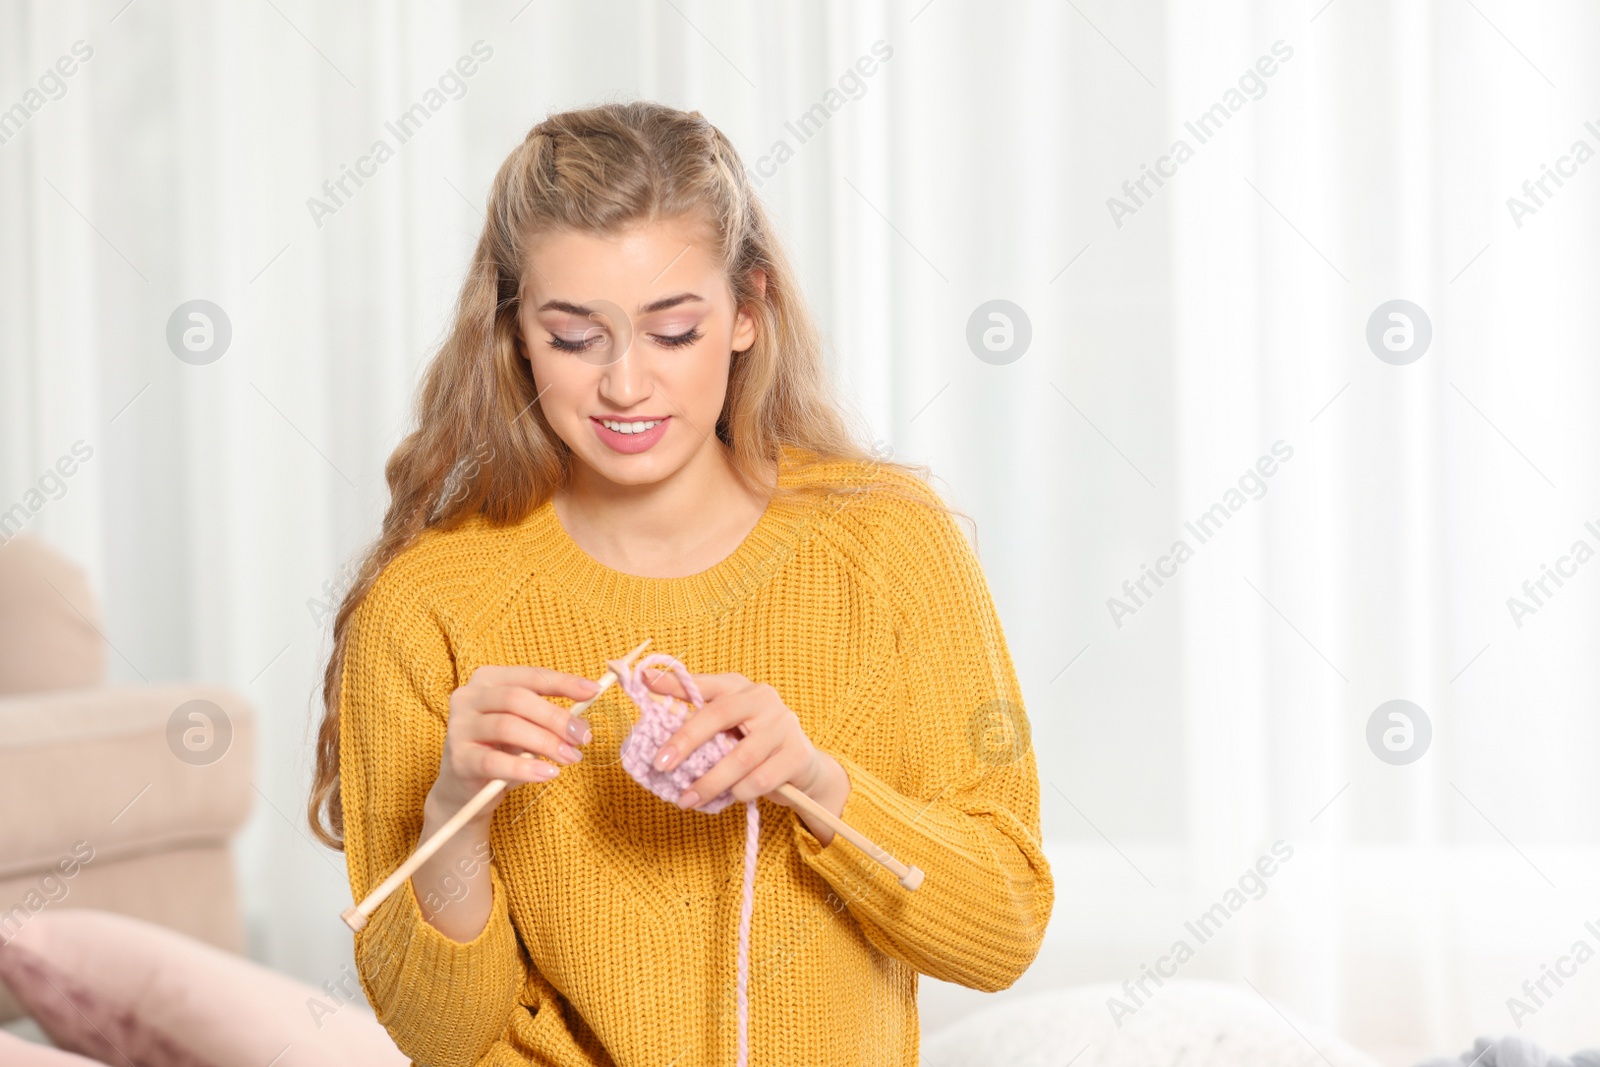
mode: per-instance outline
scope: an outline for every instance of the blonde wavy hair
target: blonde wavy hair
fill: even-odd
[[[359,554],[356,576],[334,616],[332,650],[321,681],[323,706],[308,813],[312,831],[326,846],[343,850],[343,815],[339,787],[339,691],[351,617],[383,569],[430,528],[448,529],[476,514],[498,524],[519,522],[569,482],[573,455],[542,414],[529,362],[517,353],[519,307],[528,243],[557,229],[600,235],[651,220],[687,218],[709,223],[715,255],[724,266],[737,306],[754,314],[759,329],[752,347],[732,359],[727,395],[715,429],[741,479],[771,496],[846,490],[842,485],[771,486],[766,477],[787,445],[811,453],[806,462],[857,461],[927,479],[928,467],[893,462],[857,442],[830,387],[820,332],[804,304],[798,280],[729,140],[702,115],[641,100],[556,113],[536,124],[500,166],[488,195],[486,219],[457,302],[453,328],[426,370],[415,404],[415,427],[388,458],[385,471],[391,497],[380,535]],[[850,488],[896,490],[893,479],[869,479]]]

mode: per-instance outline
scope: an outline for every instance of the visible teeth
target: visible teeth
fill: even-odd
[[[616,432],[627,434],[631,434],[644,432],[658,425],[661,420],[647,421],[621,422],[613,420],[600,420],[604,426]]]

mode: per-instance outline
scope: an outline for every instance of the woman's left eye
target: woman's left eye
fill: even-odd
[[[675,348],[693,344],[702,336],[697,326],[682,334],[670,336],[659,336],[655,338],[663,347]]]

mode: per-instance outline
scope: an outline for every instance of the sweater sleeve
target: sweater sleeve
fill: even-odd
[[[904,890],[888,871],[838,834],[824,847],[799,818],[794,819],[795,842],[805,863],[835,888],[873,946],[929,976],[987,992],[1010,987],[1037,956],[1054,903],[1053,876],[1039,842],[1039,779],[1020,690],[989,588],[971,546],[949,515],[908,504],[872,527],[877,572],[895,620],[897,661],[886,729],[901,738],[897,764],[872,767],[838,750],[832,753],[851,779],[842,819],[898,859],[925,871],[925,880],[917,891]]]
[[[449,695],[455,686],[454,656],[438,618],[416,596],[402,595],[381,577],[351,618],[340,693],[340,781],[347,869],[354,900],[360,900],[414,850],[420,839],[424,801],[438,773],[444,743]],[[354,953],[362,986],[378,1017],[402,1052],[423,1064],[453,1067],[503,1060],[494,1050],[516,1014],[528,1010],[519,1002],[530,970],[508,915],[506,889],[491,856],[488,861],[492,902],[486,927],[470,942],[455,942],[426,921],[409,879],[381,904],[355,938]]]

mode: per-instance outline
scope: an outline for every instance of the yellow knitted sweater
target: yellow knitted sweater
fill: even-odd
[[[841,818],[927,878],[914,893],[839,834],[824,848],[791,808],[761,800],[749,980],[751,1065],[916,1067],[919,1059],[918,974],[990,992],[1011,986],[1036,957],[1054,902],[1053,878],[1039,844],[1038,776],[1017,679],[987,584],[968,540],[947,514],[882,493],[844,493],[820,501],[772,502],[742,544],[718,565],[686,578],[647,578],[620,573],[591,559],[567,536],[548,501],[519,523],[497,527],[478,517],[449,532],[430,531],[386,567],[352,619],[341,692],[340,770],[348,875],[358,901],[418,845],[425,798],[439,770],[450,693],[483,664],[530,664],[593,677],[646,637],[695,672],[735,672],[774,686],[815,745],[837,758],[852,782]],[[423,1065],[686,1067],[733,1065],[736,1052],[736,975],[746,813],[741,802],[714,816],[679,809],[647,792],[622,769],[618,750],[638,711],[615,686],[589,709],[594,739],[552,782],[522,784],[507,791],[490,824],[491,917],[474,941],[457,943],[426,923],[408,881],[354,938],[364,992],[401,1050]],[[779,468],[782,483],[861,484],[869,465],[805,463],[790,449]],[[921,480],[890,470],[886,475],[929,502],[938,498]]]

